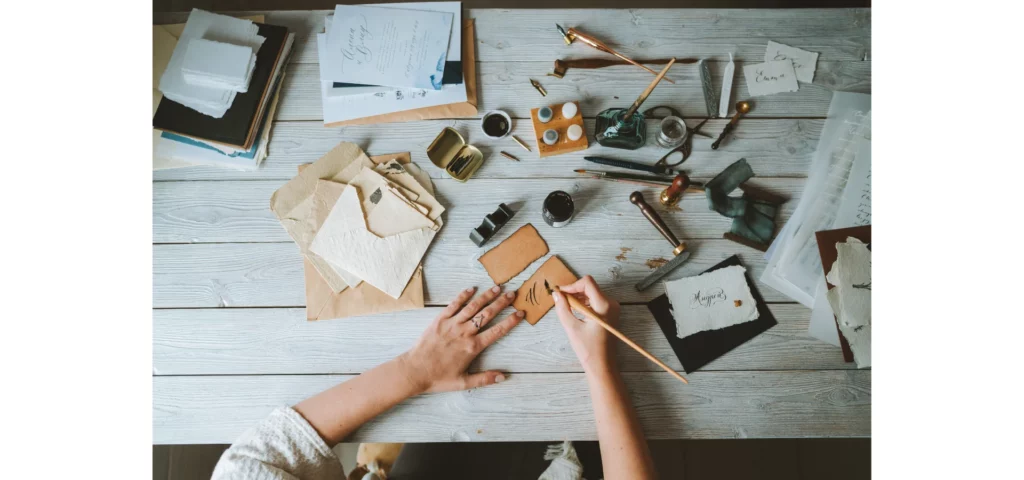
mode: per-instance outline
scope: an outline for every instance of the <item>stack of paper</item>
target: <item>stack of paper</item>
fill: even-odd
[[[246,92],[256,64],[256,54],[251,47],[231,44],[203,39],[192,39],[189,43],[182,66],[183,79],[190,85],[211,88],[228,90],[236,92]]]
[[[333,15],[326,16],[324,33],[317,35],[324,119],[327,125],[386,114],[467,102],[469,98],[462,58],[462,21],[461,2],[442,2],[438,3],[403,3],[367,6],[338,5]]]
[[[212,63],[229,60],[221,57],[223,49],[212,52],[206,52],[200,49],[209,44],[199,43],[191,56],[187,55],[193,40],[200,40],[204,39],[248,48],[251,53],[257,53],[266,38],[258,35],[259,27],[251,21],[194,9],[191,13],[168,66],[161,78],[159,88],[165,97],[206,115],[216,118],[221,118],[233,103],[237,90],[189,83],[186,79],[184,69],[186,57],[190,57],[192,68],[202,68]]]
[[[220,16],[194,9],[187,24],[154,26],[154,136],[153,141],[154,169],[173,168],[198,164],[206,164],[248,170],[256,169],[266,157],[277,100],[283,81],[285,66],[295,38],[285,27],[262,24],[263,16],[257,16],[240,19],[221,20]],[[162,89],[175,63],[175,55],[180,57],[179,72],[182,77],[181,82],[172,79],[170,83],[188,88],[211,89],[190,84],[196,75],[203,78],[198,82],[219,83],[219,89],[230,89],[235,98],[230,108],[218,119],[169,98],[163,98]],[[198,24],[237,25],[236,21],[255,27],[261,39],[259,48],[223,42],[226,36],[209,27],[204,38],[189,38]]]
[[[271,196],[271,208],[306,258],[307,319],[314,320],[423,307],[421,260],[442,225],[440,216],[444,208],[433,195],[432,183],[412,164],[408,163],[409,154],[403,154],[369,158],[353,143],[342,143],[305,169]]]

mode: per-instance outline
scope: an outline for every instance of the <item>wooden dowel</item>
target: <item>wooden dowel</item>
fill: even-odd
[[[684,383],[689,384],[685,378],[627,337],[615,328],[607,323],[595,312],[584,304],[572,294],[561,292],[564,298],[566,298],[572,309],[578,311],[584,315],[589,319],[595,321],[609,332],[614,335],[642,355]]]

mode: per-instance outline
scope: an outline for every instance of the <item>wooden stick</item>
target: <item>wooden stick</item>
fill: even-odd
[[[578,311],[583,314],[589,319],[594,321],[642,355],[684,383],[688,384],[687,380],[677,372],[659,360],[650,353],[635,343],[615,328],[607,323],[595,312],[584,304],[577,298],[574,295],[561,292],[564,298],[566,298],[572,309]]]

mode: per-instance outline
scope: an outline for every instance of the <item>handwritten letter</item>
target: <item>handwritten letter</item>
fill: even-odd
[[[765,55],[765,62],[779,61],[784,60],[791,60],[799,81],[807,83],[811,83],[815,72],[818,53],[803,50],[775,42],[769,41],[767,47]]]
[[[748,90],[751,96],[760,96],[773,94],[781,92],[796,92],[798,88],[796,73],[790,60],[765,62],[761,64],[749,65],[743,68]]]
[[[677,337],[683,338],[702,331],[719,329],[754,320],[760,316],[745,276],[746,269],[741,266],[730,266],[693,277],[688,277],[665,282],[666,291],[677,326]]]

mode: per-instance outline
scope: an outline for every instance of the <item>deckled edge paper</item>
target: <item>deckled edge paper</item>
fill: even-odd
[[[504,284],[515,277],[526,269],[535,261],[548,253],[549,249],[546,243],[532,224],[526,224],[519,228],[511,235],[496,246],[479,257],[478,261],[484,268],[496,285]]]
[[[767,62],[785,60],[791,60],[798,80],[807,83],[812,83],[816,68],[816,62],[819,54],[815,52],[811,52],[772,41],[768,41],[764,61]]]
[[[748,90],[751,96],[761,96],[784,92],[796,92],[799,88],[797,81],[796,73],[790,60],[783,60],[745,66],[743,68]]]
[[[871,367],[871,252],[868,245],[853,237],[848,237],[846,241],[836,243],[837,258],[826,277],[827,282],[835,286],[826,293],[826,297],[835,313],[839,329],[848,341],[858,368]]]
[[[743,266],[733,265],[698,275],[665,282],[666,294],[672,307],[677,326],[677,337],[682,338],[704,331],[720,329],[758,319],[758,313],[755,302],[746,279],[746,270]]]
[[[666,295],[660,295],[647,304],[656,321],[683,367],[685,372],[690,373],[703,367],[709,363],[773,327],[777,322],[756,287],[750,279],[749,274],[745,276],[757,306],[759,316],[757,320],[747,322],[717,330],[704,331],[682,339],[677,337],[676,323],[671,311],[671,306]],[[709,272],[732,265],[740,265],[739,257],[735,255],[703,272]]]
[[[534,325],[542,319],[554,306],[554,299],[546,290],[543,282],[548,281],[549,286],[553,288],[574,283],[577,279],[576,275],[561,261],[557,255],[552,255],[519,287],[513,306],[516,310],[525,312],[525,319],[529,324]]]

